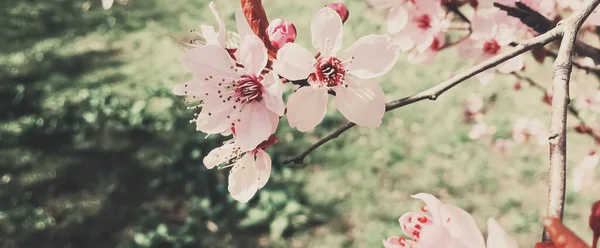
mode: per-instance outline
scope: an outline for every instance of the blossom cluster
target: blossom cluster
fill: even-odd
[[[217,20],[218,27],[202,25],[197,33],[199,38],[187,43],[188,49],[182,57],[182,63],[193,75],[192,79],[175,87],[172,93],[186,97],[186,101],[199,111],[193,120],[198,131],[233,137],[220,147],[210,152],[202,161],[207,168],[230,168],[228,189],[232,197],[241,202],[247,202],[267,183],[271,170],[271,159],[265,149],[277,142],[275,135],[281,117],[286,115],[289,125],[303,132],[311,131],[324,119],[330,94],[335,96],[335,106],[348,120],[365,127],[377,127],[381,124],[385,109],[385,95],[375,79],[386,73],[395,65],[399,50],[388,35],[368,35],[359,39],[346,49],[342,50],[343,24],[350,14],[343,4],[336,3],[330,4],[317,11],[311,23],[311,30],[313,52],[294,42],[296,38],[296,29],[290,22],[280,19],[272,20],[266,29],[255,31],[258,25],[248,19],[241,8],[236,14],[237,33],[227,32],[223,19],[213,2],[209,6]],[[285,103],[283,99],[284,91],[294,90]],[[257,35],[266,34],[266,39]]]

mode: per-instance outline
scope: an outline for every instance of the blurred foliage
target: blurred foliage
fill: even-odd
[[[514,80],[509,77],[499,77],[486,87],[470,81],[446,93],[435,102],[422,102],[387,114],[380,129],[356,128],[325,145],[306,158],[307,166],[280,164],[286,157],[297,153],[342,124],[343,118],[330,106],[326,119],[314,132],[304,134],[290,129],[283,117],[278,133],[279,143],[268,150],[273,160],[273,172],[267,185],[247,204],[236,203],[227,193],[227,170],[207,170],[202,164],[203,156],[224,141],[223,137],[211,136],[206,138],[189,123],[192,113],[181,100],[171,94],[170,87],[191,77],[177,61],[181,53],[177,40],[188,39],[188,31],[202,23],[217,24],[207,7],[209,0],[130,0],[128,5],[115,4],[109,11],[102,10],[99,0],[2,0],[0,4],[0,202],[0,247],[379,247],[386,236],[400,234],[397,218],[404,212],[417,209],[420,203],[410,199],[408,195],[419,192],[433,193],[444,201],[462,207],[474,215],[480,227],[484,227],[486,218],[494,217],[525,247],[538,239],[540,231],[539,218],[544,211],[547,147],[516,143],[500,153],[491,146],[494,140],[511,138],[511,123],[520,116],[548,119],[548,109],[535,89],[511,90]],[[433,65],[407,65],[403,59],[380,81],[389,99],[405,96],[432,86],[469,65],[450,51],[441,53]],[[310,46],[309,21],[326,0],[302,1],[264,0],[270,18],[283,17],[295,23],[300,44]],[[485,116],[486,123],[498,127],[493,135],[475,141],[468,139],[469,125],[462,123],[462,105],[465,97],[474,92],[485,98],[497,96],[497,103]],[[345,25],[344,47],[365,34],[384,32],[382,14],[367,7],[365,0],[347,0],[351,17]],[[600,184],[596,183],[579,192],[568,192],[567,225],[583,236],[589,235],[584,221]],[[586,137],[571,135],[569,139],[569,165],[577,164],[594,143]],[[549,86],[548,62],[544,65],[528,64],[526,71],[542,84]],[[234,28],[233,15],[239,0],[217,0],[229,27]],[[580,76],[579,81],[598,82]]]
[[[203,138],[189,122],[192,113],[165,88],[162,81],[144,84],[133,78],[132,74],[155,73],[150,70],[131,73],[124,70],[127,59],[118,42],[127,34],[136,32],[171,17],[162,12],[163,6],[153,1],[136,1],[134,6],[116,6],[109,11],[102,10],[97,1],[87,2],[76,0],[34,1],[8,1],[0,3],[1,40],[0,77],[0,185],[0,247],[199,247],[232,246],[247,247],[258,246],[259,236],[265,234],[267,239],[277,240],[296,229],[323,221],[328,207],[309,204],[302,191],[303,181],[289,169],[281,169],[279,156],[274,156],[274,172],[267,188],[248,204],[239,204],[228,196],[226,180],[227,171],[209,171],[202,165],[201,159],[224,139],[219,137]],[[178,45],[172,41],[171,46],[176,49]],[[145,56],[139,59],[153,59]]]

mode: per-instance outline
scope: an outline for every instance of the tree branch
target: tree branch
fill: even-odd
[[[548,201],[546,213],[546,217],[556,217],[562,219],[564,208],[565,187],[566,173],[566,125],[569,100],[569,83],[576,40],[578,31],[585,20],[600,2],[600,0],[587,0],[580,9],[557,25],[557,27],[563,26],[562,41],[553,68],[553,74],[552,103],[550,129],[549,135],[550,151],[550,164],[548,182],[549,186]],[[544,231],[542,240],[549,240],[548,232]]]
[[[453,87],[470,78],[486,70],[494,67],[531,49],[536,46],[542,46],[560,37],[563,31],[563,26],[560,25],[543,34],[528,40],[503,53],[488,59],[477,65],[461,73],[457,74],[451,78],[437,85],[411,96],[389,102],[386,105],[386,111],[393,110],[425,99],[436,100],[442,94]],[[322,139],[310,147],[304,152],[283,162],[284,164],[293,163],[299,164],[303,163],[305,157],[315,149],[338,136],[353,127],[355,123],[348,123]]]
[[[535,31],[539,33],[543,33],[549,30],[555,26],[554,22],[538,12],[537,11],[518,1],[515,3],[515,7],[504,5],[494,1],[493,5],[501,10],[505,11],[508,15],[519,19],[522,23],[533,29]],[[593,59],[595,63],[600,64],[600,50],[583,42],[579,41],[575,43],[575,50],[579,55],[589,57]]]

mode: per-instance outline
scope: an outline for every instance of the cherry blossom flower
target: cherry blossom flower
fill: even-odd
[[[518,143],[524,143],[530,141],[534,142],[541,146],[547,144],[546,130],[542,121],[538,119],[532,118],[520,118],[515,121],[513,126],[512,133],[513,140]]]
[[[449,26],[450,22],[445,19],[446,12],[444,10],[439,0],[420,0],[408,8],[408,19],[406,25],[399,30],[396,37],[405,37],[397,42],[404,43],[400,46],[407,48],[415,46],[420,52],[426,51],[432,47],[432,43],[436,42],[441,43],[441,37],[445,36],[439,32],[444,32]],[[441,48],[439,44],[433,46],[437,52]]]
[[[340,16],[331,8],[325,7],[318,11],[311,23],[312,43],[318,53],[315,57],[303,47],[295,43],[289,43],[277,52],[277,59],[273,65],[274,70],[283,77],[289,80],[308,80],[309,86],[299,88],[296,92],[291,95],[287,103],[287,114],[289,125],[303,132],[311,130],[322,121],[325,115],[328,99],[328,91],[335,91],[336,107],[347,119],[361,126],[372,127],[377,127],[381,124],[383,115],[385,111],[385,96],[378,84],[371,79],[388,72],[393,66],[397,58],[397,47],[391,43],[391,38],[386,35],[370,35],[362,37],[358,40],[340,56],[335,56],[342,46],[342,24]]]
[[[277,128],[279,117],[283,115],[285,107],[282,98],[283,86],[276,77],[275,73],[271,72],[265,75],[261,74],[267,63],[268,58],[266,49],[260,38],[254,35],[246,35],[240,46],[238,53],[239,60],[235,61],[230,56],[227,50],[219,46],[209,45],[196,47],[186,52],[182,59],[183,64],[195,75],[191,81],[176,86],[173,91],[177,95],[188,96],[188,99],[201,101],[198,106],[202,108],[195,121],[198,130],[210,134],[227,133],[233,125],[237,131],[236,142],[244,152],[253,149],[272,134]],[[238,67],[238,63],[244,67]]]
[[[432,63],[435,59],[439,51],[442,50],[445,44],[445,33],[441,32],[435,35],[432,44],[424,50],[417,49],[413,49],[408,55],[407,59],[409,63],[414,64],[427,64]]]
[[[267,29],[267,33],[272,46],[277,50],[287,43],[294,42],[296,38],[296,30],[295,26],[291,23],[278,18],[271,21]]]
[[[384,247],[389,248],[416,247],[421,248],[486,248],[483,237],[472,216],[462,209],[452,205],[442,203],[432,195],[424,193],[419,193],[411,197],[424,201],[426,205],[421,208],[421,212],[411,212],[403,214],[399,219],[400,226],[404,234],[407,238],[396,236],[390,237],[383,241]],[[516,241],[504,232],[504,231],[494,219],[488,219],[488,248],[517,248]]]
[[[263,150],[276,143],[277,139],[271,136],[268,140],[262,143],[256,148],[248,152],[244,152],[233,139],[225,142],[223,146],[216,148],[209,153],[203,160],[204,165],[209,169],[211,169],[218,165],[228,163],[228,165],[219,169],[231,167],[230,173],[228,179],[228,190],[231,196],[236,200],[244,203],[249,201],[253,197],[257,191],[265,186],[270,176],[272,162],[268,153]]]
[[[584,187],[590,184],[594,181],[596,173],[596,169],[600,161],[600,155],[594,151],[588,155],[574,168],[573,168],[571,181],[572,185],[572,190],[576,192],[580,191]]]
[[[510,48],[510,43],[515,40],[514,32],[516,31],[504,22],[506,20],[500,10],[494,9],[485,9],[477,12],[472,21],[472,28],[473,32],[468,39],[458,44],[457,48],[459,56],[469,59],[474,59],[475,63],[479,63],[496,55],[501,53],[505,50]],[[524,58],[522,54],[497,66],[498,71],[504,73],[508,73],[522,69],[524,65]],[[476,76],[484,84],[488,83],[493,78],[493,72],[487,71]]]

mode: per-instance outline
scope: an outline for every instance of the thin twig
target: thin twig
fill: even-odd
[[[451,78],[437,85],[411,96],[389,102],[386,105],[386,111],[388,111],[408,105],[425,99],[436,100],[442,94],[453,87],[470,78],[486,70],[494,67],[531,49],[536,46],[542,46],[558,38],[562,33],[563,27],[559,25],[551,30],[543,34],[526,41],[501,54],[499,54],[480,63],[461,73],[457,74]],[[354,123],[349,123],[338,129],[331,134],[323,138],[299,155],[284,161],[284,164],[293,163],[299,164],[303,163],[305,157],[311,152],[328,141],[337,137],[354,126]]]
[[[551,117],[549,137],[550,149],[550,164],[548,182],[549,188],[546,217],[556,217],[562,219],[564,208],[565,187],[566,175],[566,125],[569,100],[569,83],[576,40],[578,31],[585,20],[600,2],[600,0],[589,0],[582,4],[581,8],[557,25],[557,27],[563,26],[562,41],[553,68],[552,106],[551,111]],[[548,232],[544,231],[542,239],[549,240]]]

